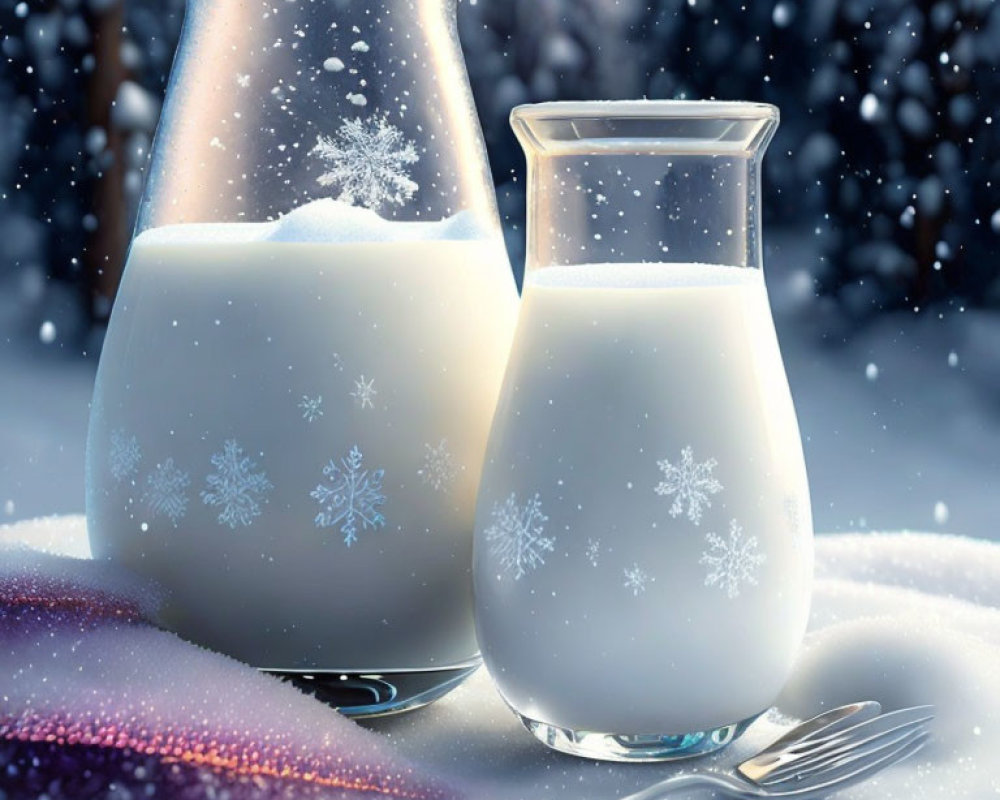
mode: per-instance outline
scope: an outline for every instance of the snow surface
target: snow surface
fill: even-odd
[[[887,709],[927,703],[937,706],[930,744],[917,757],[839,795],[847,800],[929,800],[944,797],[977,800],[1000,793],[996,754],[1000,746],[1000,544],[943,535],[909,533],[830,535],[817,537],[817,571],[810,631],[791,680],[773,710],[753,724],[744,737],[719,754],[680,765],[618,765],[573,758],[547,750],[524,731],[497,695],[484,669],[441,701],[421,711],[363,723],[382,738],[371,738],[320,705],[236,663],[186,644],[168,634],[132,625],[27,638],[0,654],[7,713],[14,717],[27,701],[42,717],[60,709],[86,716],[91,697],[101,695],[100,712],[114,716],[121,708],[135,719],[186,731],[193,729],[240,731],[238,752],[252,753],[255,736],[271,735],[278,743],[305,747],[295,755],[301,764],[315,756],[321,763],[331,752],[375,766],[409,761],[417,766],[413,774],[438,775],[442,786],[460,786],[465,796],[500,800],[529,798],[599,800],[624,797],[664,778],[693,767],[728,769],[769,742],[796,720],[849,701],[874,698]],[[64,542],[67,551],[81,553],[85,531],[81,518],[69,517],[0,528],[0,545],[41,538]],[[43,568],[85,587],[93,586],[95,569],[110,569],[88,561],[49,561]],[[128,580],[114,579],[114,590],[119,596],[129,588]],[[31,555],[20,554],[20,567],[31,566]],[[20,669],[31,654],[33,670]],[[55,658],[36,658],[47,651]]]
[[[914,759],[838,796],[850,800],[919,800],[935,798],[984,798],[1000,791],[1000,775],[995,766],[1000,740],[1000,545],[951,536],[920,534],[861,534],[817,537],[817,582],[807,645],[776,709],[754,724],[742,739],[718,755],[697,761],[697,767],[728,769],[772,740],[797,719],[861,698],[878,700],[887,709],[927,703],[937,706],[930,745]],[[466,684],[424,713],[366,723],[389,737],[401,751],[444,772],[474,777],[484,795],[499,800],[528,797],[619,798],[694,765],[608,765],[547,752],[521,729],[491,687],[483,670]]]

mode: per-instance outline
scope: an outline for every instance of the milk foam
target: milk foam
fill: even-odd
[[[425,241],[465,241],[488,238],[487,234],[477,223],[471,211],[463,211],[440,221],[397,221],[384,219],[374,211],[327,198],[310,202],[297,208],[275,221],[239,223],[194,223],[165,226],[144,231],[135,240],[144,244],[284,242],[331,244]]]
[[[763,283],[762,271],[756,268],[698,263],[663,262],[659,263],[602,263],[565,266],[544,267],[530,273],[526,282],[531,286],[559,288],[645,289],[721,286],[751,286]]]

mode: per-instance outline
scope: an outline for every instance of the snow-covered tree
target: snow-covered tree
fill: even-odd
[[[141,186],[143,169],[158,114],[159,101],[178,37],[184,0],[108,0],[85,2],[74,0],[0,0],[0,37],[4,62],[0,77],[0,103],[5,129],[0,135],[0,231],[19,240],[3,254],[14,268],[36,270],[49,278],[44,314],[54,318],[58,338],[65,342],[86,331],[89,315],[106,316],[117,284]]]
[[[824,288],[842,298],[847,309],[865,315],[892,306],[923,307],[930,303],[979,304],[1000,302],[997,265],[1000,254],[1000,217],[990,223],[1000,204],[996,156],[1000,142],[993,119],[1000,100],[1000,8],[995,3],[971,0],[922,3],[888,0],[879,3],[831,2],[814,32],[822,46],[818,48],[813,92],[823,109],[831,156],[819,171],[830,219],[820,226],[829,263],[821,279]]]
[[[765,160],[765,208],[773,221],[791,221],[818,237],[824,261],[816,270],[821,290],[838,298],[848,312],[857,317],[891,307],[920,307],[933,302],[1000,304],[997,263],[1000,240],[996,111],[1000,97],[1000,7],[988,0],[939,0],[935,2],[836,0],[773,0],[727,4],[711,0],[660,0],[652,2],[636,31],[649,65],[648,96],[764,100],[781,106],[783,122]]]

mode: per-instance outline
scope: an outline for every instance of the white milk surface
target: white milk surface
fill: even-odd
[[[503,696],[516,710],[535,720],[571,729],[628,734],[681,734],[738,722],[768,708],[787,679],[807,622],[812,562],[810,506],[800,440],[761,273],[754,269],[696,264],[550,266],[529,275],[513,349],[490,440],[479,499],[475,561],[477,621],[484,656]]]
[[[143,232],[133,245],[101,360],[88,446],[88,520],[95,557],[109,557],[161,582],[171,593],[165,621],[181,635],[260,667],[371,670],[445,667],[475,657],[470,568],[474,506],[484,449],[514,326],[517,297],[501,244],[475,235],[463,214],[439,223],[389,223],[366,211],[319,200],[274,223],[177,226]]]

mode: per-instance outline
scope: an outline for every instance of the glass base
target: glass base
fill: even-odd
[[[437,668],[372,672],[262,669],[260,671],[277,677],[336,709],[346,716],[355,718],[376,717],[400,713],[420,708],[444,696],[471,675],[482,663],[478,657],[465,663],[444,668]]]
[[[561,728],[531,719],[518,713],[517,715],[526,729],[547,746],[561,752],[577,756],[607,761],[626,762],[651,762],[676,760],[703,755],[721,749],[739,737],[760,714],[755,715],[743,721],[706,731],[684,734],[669,735],[647,734],[636,735],[607,733]]]

